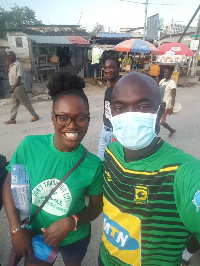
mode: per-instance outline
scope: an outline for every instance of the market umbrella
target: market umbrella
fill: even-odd
[[[181,43],[173,42],[171,43],[167,43],[163,44],[159,47],[158,48],[160,52],[161,55],[166,53],[168,51],[172,51],[176,53],[178,55],[193,56],[194,54],[191,49],[187,46]]]
[[[126,40],[116,45],[113,49],[116,51],[131,52],[140,53],[144,53],[159,54],[159,50],[151,43],[150,42],[138,39],[128,39],[130,40]]]

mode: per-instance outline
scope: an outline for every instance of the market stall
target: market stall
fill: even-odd
[[[172,42],[174,43],[169,43],[163,44],[159,47],[158,47],[160,54],[155,61],[152,66],[159,68],[161,71],[162,67],[164,70],[164,66],[174,66],[174,71],[172,77],[176,83],[178,82],[178,78],[180,74],[180,72],[186,71],[187,73],[187,66],[188,68],[187,62],[189,57],[194,55],[194,54],[191,49],[187,46],[181,43]]]
[[[121,63],[121,70],[122,72],[137,71],[148,74],[150,64],[151,64],[152,59],[153,55],[159,54],[159,50],[151,43],[143,40],[137,39],[129,39],[118,44],[113,48],[116,52],[117,51],[121,52],[119,59]]]

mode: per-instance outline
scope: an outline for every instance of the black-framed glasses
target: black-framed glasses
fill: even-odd
[[[52,111],[56,119],[57,124],[60,126],[65,127],[69,125],[70,125],[71,122],[74,121],[74,124],[78,127],[83,128],[81,127],[85,127],[89,124],[90,118],[90,116],[79,116],[72,118],[66,115],[57,114],[53,111]]]

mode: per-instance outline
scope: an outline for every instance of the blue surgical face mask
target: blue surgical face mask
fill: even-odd
[[[113,131],[114,135],[119,142],[126,148],[132,150],[138,150],[147,147],[153,140],[156,135],[155,131],[155,127],[157,116],[157,112],[156,114],[136,112],[127,112],[119,115],[117,115],[111,118],[110,119],[111,122],[113,127]]]

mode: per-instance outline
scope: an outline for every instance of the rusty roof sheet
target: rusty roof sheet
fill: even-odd
[[[70,45],[74,44],[83,45],[90,45],[90,43],[82,37],[80,36],[45,36],[31,35],[27,35],[27,37],[29,40],[38,44],[48,44],[59,45],[57,44],[64,45]]]

